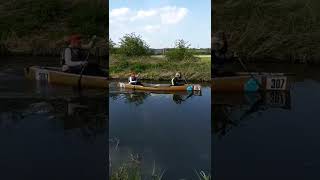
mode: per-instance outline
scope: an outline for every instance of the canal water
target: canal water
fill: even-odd
[[[300,65],[263,65],[259,66],[252,66],[251,69],[258,69],[261,71],[289,72],[297,74],[292,78],[293,82],[292,87],[289,93],[275,93],[275,92],[264,94],[223,94],[213,93],[212,110],[212,128],[213,132],[212,141],[212,172],[214,179],[220,180],[227,180],[242,179],[251,180],[288,179],[293,180],[308,179],[313,180],[320,179],[318,171],[320,164],[320,158],[319,154],[320,146],[319,140],[320,136],[319,130],[320,124],[319,120],[320,84],[320,68],[316,67]]]
[[[177,93],[135,92],[128,90],[122,90],[118,88],[115,82],[110,85],[109,111],[110,115],[109,127],[110,131],[109,135],[113,140],[109,147],[112,171],[115,172],[122,164],[132,160],[131,156],[135,156],[141,164],[144,177],[151,177],[154,166],[157,170],[157,174],[164,172],[163,179],[197,179],[197,172],[203,171],[208,174],[210,172],[211,160],[211,115],[210,111],[211,93],[210,87],[203,85],[201,94]]]
[[[34,60],[30,58],[11,58],[1,64],[0,69],[0,136],[0,179],[31,179],[35,180],[46,179],[77,179],[81,180],[94,179],[107,179],[108,175],[108,98],[108,91],[95,90],[85,91],[80,94],[72,88],[46,85],[28,81],[24,78],[23,69],[26,65],[36,64],[45,66],[52,65],[57,65],[56,59],[40,58]]]
[[[320,96],[320,68],[315,66],[293,65],[273,65],[249,66],[248,69],[259,71],[269,71],[294,73],[291,91],[284,93],[271,92],[260,94],[231,94],[211,93],[210,87],[203,83],[202,94],[174,93],[136,92],[118,89],[113,81],[109,86],[109,90],[86,90],[81,93],[72,88],[35,83],[24,78],[23,67],[34,64],[45,66],[58,66],[57,58],[11,58],[2,60],[0,67],[0,163],[0,179],[107,179],[109,159],[112,171],[129,161],[134,160],[141,165],[143,176],[150,177],[155,166],[156,172],[164,172],[164,179],[197,179],[196,172],[212,170],[213,179],[231,180],[236,179],[312,179],[320,179],[318,171],[320,166],[319,119],[318,115]]]

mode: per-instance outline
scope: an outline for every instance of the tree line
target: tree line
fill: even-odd
[[[141,36],[134,33],[129,33],[131,34],[125,34],[121,39],[120,37],[120,41],[117,45],[112,39],[109,39],[109,50],[110,54],[115,54],[127,57],[152,56],[151,55],[153,54],[151,49],[148,43],[143,40]],[[196,50],[190,48],[191,44],[183,39],[179,39],[175,41],[175,43],[174,48],[167,49],[164,53],[165,58],[170,61],[195,61],[200,59],[194,56],[199,53],[194,51]]]

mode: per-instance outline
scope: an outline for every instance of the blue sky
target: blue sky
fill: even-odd
[[[191,47],[200,48],[210,48],[211,44],[211,0],[205,0],[197,1],[195,0],[109,0],[109,36],[116,44],[123,35],[133,32],[142,36],[143,39],[149,44],[151,48],[158,48],[173,47],[176,39],[183,39],[187,41],[191,44]]]

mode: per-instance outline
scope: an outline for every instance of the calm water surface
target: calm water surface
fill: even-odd
[[[224,180],[244,179],[248,180],[265,179],[287,179],[294,180],[307,179],[313,180],[320,179],[318,171],[320,167],[320,158],[319,154],[320,146],[319,140],[320,136],[319,126],[320,127],[319,117],[320,101],[320,67],[288,66],[273,65],[270,69],[266,66],[257,67],[264,71],[278,71],[286,69],[290,72],[298,73],[293,79],[293,84],[290,93],[284,94],[272,94],[260,96],[259,94],[241,94],[235,95],[230,99],[232,95],[216,94],[212,94],[213,99],[212,106],[213,118],[212,155],[213,159],[212,168],[215,179]]]
[[[92,90],[79,93],[71,88],[45,85],[27,81],[23,76],[23,66],[34,64],[58,66],[57,58],[47,59],[13,58],[4,60],[0,68],[0,160],[1,179],[107,179],[107,167],[109,157],[111,161],[111,168],[115,169],[135,155],[141,163],[144,175],[150,175],[154,164],[158,170],[165,170],[164,179],[195,179],[195,170],[208,172],[211,168],[214,179],[232,180],[237,179],[305,179],[318,180],[320,176],[317,171],[320,167],[320,159],[318,153],[320,149],[320,137],[318,112],[320,99],[320,68],[300,65],[273,65],[254,67],[261,71],[280,71],[293,72],[297,74],[293,79],[292,90],[287,93],[247,94],[221,94],[213,93],[211,102],[211,88],[204,86],[202,94],[190,95],[186,93],[168,94],[125,91],[117,88],[114,83],[110,84],[109,98],[106,90]]]
[[[110,138],[117,139],[119,144],[110,146],[112,168],[116,168],[122,163],[128,160],[130,154],[137,155],[141,158],[143,173],[147,176],[151,174],[154,165],[160,170],[165,170],[164,179],[187,179],[196,178],[195,171],[201,171],[209,172],[211,163],[211,117],[210,108],[211,96],[210,87],[204,86],[201,95],[197,94],[191,95],[187,93],[168,94],[154,93],[122,91],[116,87],[116,83],[110,84],[110,96],[109,100],[110,104]]]
[[[31,179],[35,180],[42,179],[81,179],[85,180],[90,179],[107,179],[108,141],[107,121],[108,103],[107,92],[101,91],[85,91],[82,95],[78,93],[71,88],[43,85],[26,80],[23,75],[23,67],[28,64],[56,65],[55,59],[36,59],[34,60],[26,58],[8,59],[0,66],[1,70],[0,75],[0,148],[0,179]]]

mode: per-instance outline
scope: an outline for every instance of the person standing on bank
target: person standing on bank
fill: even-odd
[[[62,64],[62,71],[71,73],[80,74],[84,67],[85,66],[87,66],[88,62],[88,60],[89,52],[85,52],[87,51],[93,47],[95,43],[96,37],[95,35],[93,36],[88,44],[82,44],[82,39],[81,35],[76,34],[78,35],[72,35],[68,40],[69,46],[64,50]]]

